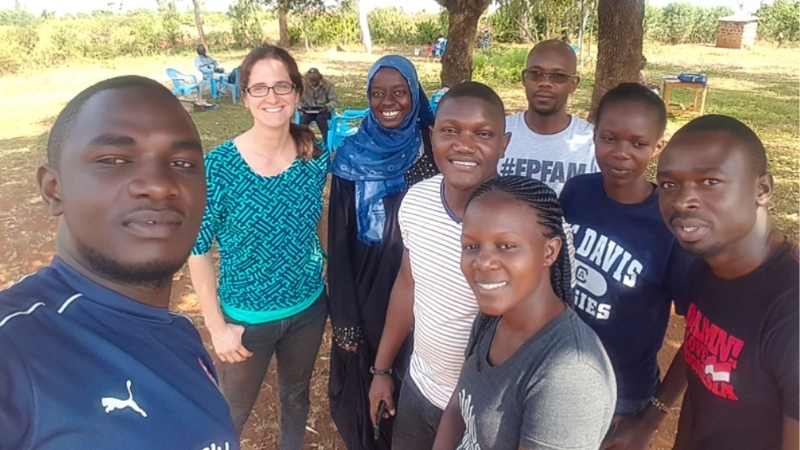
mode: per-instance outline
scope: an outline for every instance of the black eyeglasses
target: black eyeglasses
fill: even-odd
[[[572,75],[561,73],[556,73],[544,72],[533,70],[526,69],[521,72],[523,76],[526,80],[534,82],[538,82],[542,81],[545,77],[554,83],[561,84],[565,83],[577,75]]]
[[[295,90],[295,85],[291,83],[285,82],[280,82],[272,86],[264,86],[260,85],[254,86],[244,89],[244,91],[253,97],[264,97],[268,95],[271,89],[277,95],[287,95],[291,93]]]

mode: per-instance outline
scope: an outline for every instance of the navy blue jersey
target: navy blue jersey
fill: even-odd
[[[597,334],[603,343],[614,368],[618,385],[618,399],[637,402],[648,398],[655,392],[660,376],[657,361],[657,354],[663,342],[673,299],[679,312],[685,311],[685,286],[689,267],[695,259],[681,250],[675,238],[665,226],[658,207],[657,190],[641,204],[622,204],[609,199],[605,193],[601,173],[578,176],[568,181],[561,195],[561,201],[567,222],[571,224],[574,233],[577,265],[576,272],[578,283],[574,293],[575,307],[581,317]]]
[[[218,450],[239,449],[238,437],[234,429],[227,404],[217,386],[213,364],[196,330],[186,317],[137,302],[92,282],[56,257],[52,264],[0,293],[0,449],[159,449]]]

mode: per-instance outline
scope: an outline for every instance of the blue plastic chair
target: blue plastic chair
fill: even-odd
[[[344,139],[349,136],[354,135],[358,129],[358,125],[351,124],[354,122],[359,122],[370,113],[368,108],[363,110],[344,110],[341,115],[334,115],[329,122],[329,129],[327,141],[331,151],[335,151]]]
[[[165,71],[173,83],[172,93],[177,96],[179,95],[188,96],[194,91],[196,90],[199,96],[202,91],[195,75],[188,74],[184,74],[174,69],[170,68]]]
[[[225,77],[221,79],[216,80],[220,87],[229,89],[231,93],[233,104],[237,103],[237,101],[240,91],[239,82],[240,84],[240,72],[238,67],[231,72],[233,78],[233,82],[228,82],[229,78]],[[215,98],[218,98],[220,95],[220,88],[215,89],[216,93]],[[212,83],[214,83],[213,76],[212,77]]]
[[[447,45],[447,41],[445,38],[437,48],[436,51],[436,57],[441,58],[442,56],[445,51]]]

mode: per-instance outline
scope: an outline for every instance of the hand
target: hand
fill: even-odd
[[[657,430],[643,420],[643,414],[633,415],[615,415],[612,421],[609,431],[601,445],[601,450],[643,450],[647,449]]]
[[[209,329],[214,349],[221,361],[230,363],[243,362],[254,354],[242,345],[242,336],[245,330],[243,326],[236,324],[226,323],[224,327],[216,329]]]
[[[370,418],[374,426],[375,424],[380,402],[382,399],[386,404],[388,414],[384,414],[384,419],[390,416],[394,416],[396,412],[393,401],[394,384],[392,376],[374,376],[371,385],[369,393],[370,405]]]
[[[357,354],[358,350],[358,346],[356,345],[343,346],[337,344],[339,348],[340,348],[345,351],[352,354]]]

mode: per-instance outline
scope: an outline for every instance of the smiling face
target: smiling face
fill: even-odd
[[[57,241],[60,256],[76,260],[82,266],[107,279],[129,285],[146,285],[171,282],[171,277],[185,262],[197,237],[206,202],[206,189],[202,149],[197,131],[190,117],[168,92],[161,92],[152,88],[130,87],[103,91],[96,94],[83,105],[65,139],[56,168],[45,164],[38,170],[37,177],[43,196],[53,216],[61,216]]]
[[[564,83],[554,83],[550,77],[544,77],[538,81],[532,81],[523,75],[523,85],[525,89],[529,109],[541,115],[552,115],[566,110],[567,99],[576,89],[580,81],[580,77],[572,77]],[[550,73],[560,73],[575,76],[576,68],[574,52],[567,45],[557,41],[548,41],[536,46],[527,59],[526,70]]]
[[[438,108],[434,126],[431,132],[431,140],[435,162],[449,185],[458,190],[473,190],[485,181],[497,175],[496,168],[498,160],[502,157],[510,139],[510,133],[504,133],[505,119],[501,109],[482,99],[470,97],[444,98]]]
[[[462,232],[461,269],[476,297],[480,310],[489,315],[502,315],[523,303],[532,300],[539,289],[545,287],[551,290],[549,269],[555,262],[561,247],[561,238],[545,238],[536,212],[529,204],[504,193],[489,193],[473,200],[465,211]]]
[[[413,108],[413,102],[408,83],[399,71],[385,66],[376,72],[369,85],[369,103],[372,113],[381,126],[390,129],[397,128],[411,112]]]
[[[254,97],[246,92],[243,96],[243,101],[253,117],[256,124],[269,128],[277,128],[288,127],[294,115],[300,95],[296,89],[285,95],[278,95],[271,88],[269,93],[264,97]],[[247,87],[265,86],[272,87],[279,83],[294,84],[283,62],[277,59],[270,58],[260,60],[254,64],[247,80]]]
[[[619,102],[608,105],[602,113],[600,119],[595,128],[595,144],[596,158],[605,182],[618,186],[628,185],[644,176],[645,171],[654,154],[662,149],[664,145],[659,125],[648,106],[638,102]]]
[[[749,235],[758,231],[756,226],[759,209],[764,214],[772,192],[772,178],[767,174],[758,176],[746,156],[745,144],[730,133],[722,131],[699,131],[676,135],[669,143],[660,157],[657,175],[660,209],[667,225],[687,252],[707,258],[715,256],[735,247]]]

